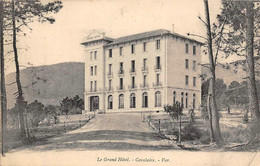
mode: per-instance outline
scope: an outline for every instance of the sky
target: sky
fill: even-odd
[[[171,31],[174,23],[174,31],[185,36],[188,32],[206,37],[206,31],[205,27],[198,17],[205,18],[203,0],[84,0],[63,0],[63,7],[58,14],[52,14],[56,20],[55,24],[33,22],[29,26],[34,30],[30,31],[25,29],[27,35],[18,37],[19,59],[22,67],[26,67],[43,65],[47,65],[65,62],[84,62],[84,53],[83,48],[80,44],[85,36],[87,36],[88,32],[94,29],[105,32],[106,36],[114,38],[163,28]],[[209,0],[209,5],[212,23],[216,21],[216,16],[220,11],[221,3],[217,0]],[[6,63],[6,73],[15,72],[14,62],[10,61]],[[202,61],[207,57],[202,55]],[[201,39],[196,39],[202,41]]]

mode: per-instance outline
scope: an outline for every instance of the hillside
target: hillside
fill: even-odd
[[[84,87],[84,63],[78,62],[70,62],[68,63],[63,63],[45,66],[31,67],[21,70],[21,82],[23,87],[23,91],[26,101],[31,102],[37,99],[39,101],[47,105],[49,104],[58,105],[61,100],[66,97],[73,97],[78,94],[83,99]],[[8,108],[12,108],[15,104],[15,96],[13,95],[17,90],[16,84],[13,84],[6,87],[7,91]],[[11,73],[6,76],[6,84],[9,84],[15,81],[15,73]]]

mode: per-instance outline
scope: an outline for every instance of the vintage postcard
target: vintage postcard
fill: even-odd
[[[260,3],[256,1],[216,0],[90,0],[42,0],[23,1],[19,0],[0,0],[1,78],[1,166],[53,166],[118,165],[207,166],[257,166],[260,162],[260,112],[259,108],[260,84],[259,78],[260,34]]]

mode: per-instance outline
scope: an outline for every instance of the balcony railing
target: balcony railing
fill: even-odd
[[[155,71],[156,72],[160,72],[161,70],[161,65],[155,65],[154,69]]]
[[[111,72],[107,72],[107,76],[108,78],[112,78],[113,77],[113,73]]]
[[[125,87],[123,86],[117,86],[117,90],[120,91],[126,90],[125,89]]]
[[[137,86],[135,85],[128,85],[128,89],[137,89]]]
[[[162,82],[155,82],[157,83],[153,83],[153,87],[162,87]]]
[[[134,69],[130,69],[129,72],[131,75],[136,75],[136,72],[135,67]]]
[[[124,75],[124,69],[123,71],[122,69],[118,71],[118,75],[119,77],[123,77]]]
[[[93,88],[91,89],[90,87],[89,91],[86,92],[88,93],[92,93],[101,92],[103,90],[100,88],[95,88],[97,89]]]
[[[142,69],[141,69],[143,74],[147,74],[148,72],[148,67],[144,66],[143,65]]]
[[[106,91],[113,91],[113,87],[108,87],[107,86]]]
[[[144,89],[149,88],[149,85],[147,83],[143,84],[145,83],[141,84],[140,83],[140,88]]]

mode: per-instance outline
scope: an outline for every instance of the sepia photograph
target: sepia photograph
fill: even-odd
[[[260,160],[260,25],[260,1],[256,0],[0,0],[0,9],[1,117],[1,145],[0,166],[83,166],[108,165],[119,166],[123,165],[184,166],[259,166]]]

